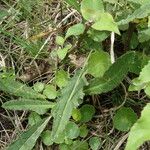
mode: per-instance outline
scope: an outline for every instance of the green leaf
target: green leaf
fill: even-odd
[[[115,128],[121,131],[128,131],[136,121],[137,120],[137,116],[131,108],[127,108],[123,107],[119,109],[115,114],[115,115],[113,119],[113,123]]]
[[[139,146],[143,144],[146,141],[150,140],[150,118],[149,120],[150,112],[150,103],[148,103],[144,108],[144,110],[142,111],[140,119],[138,119],[136,123],[133,126],[130,131],[130,132],[127,143],[125,150],[137,150]]]
[[[84,95],[83,90],[83,85],[84,87],[87,83],[86,80],[84,76],[84,71],[80,70],[82,71],[77,72],[73,78],[69,81],[65,88],[64,87],[61,91],[60,99],[59,97],[58,102],[56,105],[52,110],[53,110],[52,114],[54,118],[52,132],[52,139],[53,141],[57,140],[57,136],[58,138],[60,134],[61,135],[67,124],[72,113],[73,108],[77,107],[79,104],[79,100],[83,98]]]
[[[63,37],[59,36],[57,36],[56,39],[56,43],[61,46],[63,46],[65,39]]]
[[[17,100],[13,100],[5,102],[2,106],[3,108],[13,110],[31,110],[37,112],[39,114],[44,114],[48,109],[53,108],[55,104],[51,102],[49,102],[45,100],[32,100],[24,99],[21,99]]]
[[[31,127],[32,126],[36,124],[42,120],[40,116],[40,115],[35,112],[31,112],[28,118],[28,123]]]
[[[64,71],[64,70],[60,70],[56,72],[55,80],[57,85],[57,86],[61,88],[66,86],[68,82],[69,77],[67,72]]]
[[[53,143],[51,140],[51,131],[49,130],[47,130],[43,132],[41,136],[43,143],[48,146],[52,145]]]
[[[70,146],[63,143],[64,144],[60,144],[59,146],[59,150],[71,150]]]
[[[120,35],[119,28],[118,30],[117,22],[116,24],[111,14],[107,13],[101,13],[100,16],[99,20],[96,21],[92,26],[92,28],[96,29],[94,30],[105,31],[111,31],[116,33]]]
[[[89,144],[92,150],[99,150],[101,143],[101,139],[98,137],[92,137],[91,139],[90,137]]]
[[[145,64],[145,66],[140,73],[139,80],[144,83],[150,82],[150,60],[146,66]]]
[[[79,130],[80,128],[80,137],[85,138],[88,134],[88,130],[86,125],[84,124],[81,126],[80,126]]]
[[[36,92],[42,92],[45,86],[45,84],[41,82],[36,82],[33,87]]]
[[[63,48],[59,48],[57,51],[57,54],[60,60],[63,60],[66,56],[68,52],[68,50],[73,46],[71,45],[67,45]]]
[[[110,68],[111,63],[110,59],[109,54],[103,51],[94,51],[96,52],[92,53],[88,61],[87,69],[89,70],[86,72],[94,76],[95,77],[102,77],[104,74],[107,69],[108,71],[109,66]]]
[[[144,30],[140,31],[138,36],[139,40],[139,42],[142,42],[140,43],[145,42],[150,40],[150,26],[149,28]]]
[[[79,13],[80,11],[80,6],[78,2],[76,1],[78,0],[65,0],[65,2],[66,2],[71,6],[75,8]]]
[[[141,82],[142,81],[138,79],[140,78],[136,78],[132,80],[132,84],[130,85],[128,90],[131,91],[139,91],[145,87],[145,83]]]
[[[88,144],[86,141],[81,141],[77,140],[75,141],[74,141],[71,147],[72,150],[88,150],[89,149]]]
[[[80,109],[81,115],[81,122],[86,122],[90,121],[95,113],[95,109],[94,106],[87,104],[83,105]]]
[[[73,109],[72,114],[72,118],[76,121],[80,121],[81,119],[81,113],[79,109]]]
[[[98,31],[91,28],[91,29],[87,31],[89,32],[87,32],[89,37],[93,39],[93,40],[97,42],[101,42],[105,40],[105,39],[111,34],[105,31]]]
[[[149,98],[150,96],[150,83],[148,83],[145,88],[144,91]]]
[[[150,12],[150,8],[149,10],[150,6],[150,2],[146,2],[146,3],[141,6],[141,7],[137,9],[130,15],[127,15],[129,16],[125,19],[123,19],[117,23],[119,24],[117,25],[123,25],[128,23],[134,20],[135,19],[140,19],[144,18],[148,16]]]
[[[7,149],[8,150],[32,150],[37,140],[44,129],[49,121],[51,117],[49,117],[45,119],[33,126],[27,131],[22,134],[17,141],[16,141],[10,145]]]
[[[84,30],[85,30],[85,26],[83,24],[79,23],[80,24],[76,24],[70,27],[67,31],[65,38],[66,39],[69,37],[74,35],[75,36],[83,34]]]
[[[110,67],[105,73],[103,77],[104,78],[97,78],[93,79],[85,89],[86,94],[98,94],[105,93],[112,90],[119,85],[124,78],[127,74],[129,70],[131,65],[133,64],[135,56],[135,52],[128,52],[116,60],[116,62],[110,66]]]
[[[104,8],[102,0],[82,0],[81,5],[81,10],[82,16],[85,18],[83,19],[90,20],[94,21],[98,19],[100,14],[104,12]]]
[[[7,79],[7,77],[3,78],[0,77],[0,90],[13,95],[18,96],[25,98],[38,99],[44,99],[45,97],[45,96],[40,94],[32,89],[32,88],[27,86],[26,84],[22,84],[21,82],[16,81],[13,79],[8,77]]]
[[[72,139],[74,139],[78,137],[80,132],[80,131],[77,125],[73,122],[69,122],[66,126],[65,130],[66,134],[65,134],[67,138]]]
[[[44,90],[43,93],[48,99],[55,99],[57,97],[57,93],[56,88],[52,85],[46,85]]]

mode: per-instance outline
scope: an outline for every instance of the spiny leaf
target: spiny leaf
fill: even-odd
[[[149,120],[150,112],[150,103],[148,103],[142,112],[140,119],[138,119],[138,120],[133,126],[130,131],[130,132],[127,143],[125,150],[137,150],[139,146],[143,144],[146,141],[150,140],[150,118]]]
[[[134,20],[135,19],[139,19],[147,17],[150,13],[150,8],[149,10],[150,6],[150,2],[147,2],[139,8],[137,9],[130,15],[125,19],[122,20],[118,22],[118,25],[123,25],[128,23]]]
[[[79,100],[83,98],[84,95],[83,90],[83,86],[87,85],[86,84],[86,80],[84,76],[84,72],[82,70],[78,72],[77,72],[73,78],[72,78],[70,82],[68,82],[68,83],[64,89],[62,89],[60,98],[59,98],[58,102],[54,108],[52,109],[53,111],[52,116],[53,114],[54,119],[52,131],[52,140],[54,141],[58,140],[57,139],[61,134],[65,128],[71,116],[73,108],[77,107],[79,104]]]
[[[49,117],[45,119],[40,122],[39,122],[33,126],[27,131],[22,134],[17,141],[16,141],[9,146],[7,150],[32,150],[36,142],[36,141],[39,137],[49,121],[51,117]]]
[[[2,105],[3,108],[13,110],[31,110],[37,112],[39,114],[43,114],[49,109],[53,107],[54,107],[55,104],[51,102],[49,102],[45,100],[34,100],[24,99],[20,99],[18,100],[14,100],[8,101]]]
[[[15,81],[14,79],[7,77],[9,78],[1,78],[0,76],[0,90],[13,95],[22,97],[26,98],[37,99],[42,99],[46,97],[42,95],[35,91],[30,87],[29,87],[25,84],[20,83],[22,82]]]
[[[135,52],[129,52],[117,59],[117,60],[105,73],[103,77],[104,78],[97,78],[93,79],[85,89],[86,94],[99,94],[107,92],[112,90],[119,85],[124,78],[127,74],[131,65],[133,64],[135,55]]]

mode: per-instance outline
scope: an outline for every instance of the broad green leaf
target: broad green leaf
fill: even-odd
[[[77,107],[79,104],[79,100],[83,98],[84,95],[83,90],[83,85],[84,87],[87,83],[85,78],[84,75],[85,74],[84,71],[80,70],[82,71],[77,72],[75,75],[61,91],[61,94],[59,100],[58,98],[58,103],[56,105],[52,110],[53,110],[52,114],[54,118],[53,122],[52,135],[52,140],[55,141],[56,141],[59,136],[61,135],[67,124],[72,113],[73,108]]]
[[[90,130],[88,130],[86,125],[84,124],[81,126],[80,126],[79,130],[80,128],[80,137],[84,138],[88,135],[88,131]]]
[[[2,106],[3,108],[13,110],[31,110],[37,112],[39,114],[44,114],[48,109],[53,108],[55,104],[51,102],[49,102],[45,100],[32,100],[24,99],[21,99],[17,100],[13,100],[5,102]]]
[[[90,137],[89,144],[92,150],[99,150],[101,143],[101,139],[98,137],[92,137],[91,139]]]
[[[65,38],[66,39],[69,37],[74,35],[75,36],[83,34],[84,30],[85,30],[85,26],[81,23],[77,24],[76,24],[70,27],[67,31]]]
[[[150,82],[150,60],[146,66],[145,64],[145,66],[140,73],[139,80],[144,83]]]
[[[150,140],[150,118],[149,120],[150,114],[150,103],[148,103],[144,108],[144,110],[142,111],[140,119],[138,119],[136,123],[133,126],[130,131],[127,143],[125,150],[137,150],[140,145],[141,145],[146,141]]]
[[[101,13],[100,16],[99,20],[96,21],[92,26],[92,28],[96,29],[94,30],[105,31],[111,31],[116,33],[120,35],[119,28],[118,30],[117,22],[116,24],[111,14],[107,13]]]
[[[109,54],[103,51],[94,51],[96,52],[92,53],[88,61],[87,70],[88,68],[87,73],[88,73],[94,76],[95,77],[102,77],[104,74],[107,69],[108,71],[109,66],[110,68],[111,63]]]
[[[80,11],[80,6],[78,2],[76,1],[78,0],[65,0],[65,2],[66,2],[71,6],[75,8],[79,13]]]
[[[63,48],[59,48],[57,51],[58,58],[61,60],[63,60],[66,56],[68,52],[72,45],[67,45]]]
[[[59,146],[59,150],[72,150],[69,145],[62,143],[64,144],[60,144]]]
[[[40,116],[40,115],[35,112],[31,112],[28,118],[28,123],[31,127],[32,126],[36,124],[42,120]]]
[[[41,82],[36,82],[33,87],[36,92],[42,92],[45,86],[45,84]]]
[[[60,70],[56,72],[55,80],[57,85],[57,86],[61,88],[66,86],[68,82],[69,77],[67,72],[64,71],[64,70]]]
[[[66,126],[65,131],[66,132],[65,136],[70,139],[74,139],[78,137],[80,132],[80,131],[77,125],[73,122],[69,122]]]
[[[116,60],[116,62],[110,66],[110,67],[105,73],[103,77],[104,78],[97,78],[93,79],[85,89],[86,94],[98,94],[105,93],[112,90],[119,85],[124,78],[127,74],[131,65],[133,64],[135,57],[135,52],[133,51],[134,52],[129,52],[125,54]]]
[[[7,78],[1,78],[0,76],[0,91],[3,91],[13,95],[18,96],[25,98],[38,99],[44,99],[45,97],[45,96],[40,94],[32,89],[32,88],[27,86],[26,84],[22,84],[21,82],[15,81],[14,79],[7,77],[9,78],[5,77]]]
[[[56,39],[56,43],[61,46],[63,46],[65,39],[63,37],[59,36],[57,36]]]
[[[57,97],[57,93],[56,88],[52,85],[46,85],[44,90],[43,93],[48,99],[55,99]]]
[[[87,32],[89,37],[93,39],[93,40],[97,42],[101,42],[105,40],[105,39],[111,34],[105,31],[98,31],[91,28],[91,29],[87,31],[89,32]]]
[[[144,3],[141,7],[137,9],[130,15],[125,19],[123,19],[117,23],[119,24],[117,25],[123,25],[128,23],[134,20],[135,19],[141,19],[146,17],[149,16],[150,12],[150,8],[149,10],[150,6],[150,2],[145,2],[147,3]]]
[[[150,40],[150,26],[149,28],[144,30],[140,31],[138,36],[139,40],[139,42],[141,42],[142,43]]]
[[[49,130],[47,130],[43,132],[41,136],[43,143],[48,146],[52,145],[53,143],[51,140],[51,131]]]
[[[94,106],[87,104],[83,105],[80,109],[81,115],[81,120],[79,121],[83,122],[87,122],[91,120],[95,113],[95,109]]]
[[[128,131],[136,121],[137,120],[137,116],[134,111],[130,108],[123,107],[121,108],[116,112],[114,117],[113,119],[113,123],[115,128],[121,131]]]
[[[82,0],[81,5],[81,9],[82,17],[83,15],[84,19],[89,20],[96,21],[99,17],[100,14],[104,12],[104,10],[103,1],[101,0]]]
[[[31,127],[28,131],[24,132],[19,138],[19,139],[10,145],[7,149],[8,150],[32,150],[37,140],[41,134],[42,132],[45,128],[51,117],[49,117],[45,119]]]

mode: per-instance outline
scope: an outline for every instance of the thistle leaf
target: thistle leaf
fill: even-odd
[[[7,79],[7,77],[3,78],[0,77],[0,91],[1,91],[11,94],[15,96],[19,96],[24,98],[39,99],[44,99],[45,97],[44,95],[40,94],[34,90],[30,87],[27,86],[27,85],[20,82],[16,81],[13,79],[8,77]]]
[[[27,131],[22,134],[17,141],[16,141],[10,145],[7,149],[8,150],[32,150],[36,142],[36,141],[39,137],[49,121],[51,117],[47,117],[49,118],[43,120],[40,122],[39,122],[33,126]]]
[[[44,114],[46,111],[54,106],[54,103],[46,101],[45,99],[45,101],[41,100],[32,100],[24,99],[20,99],[18,100],[14,100],[8,101],[2,105],[3,108],[13,110],[31,110],[37,112],[39,114]]]
[[[117,59],[117,60],[105,73],[103,77],[104,78],[97,78],[93,79],[85,89],[86,94],[98,94],[105,93],[112,90],[119,85],[124,78],[127,74],[134,61],[135,53],[136,52],[129,52]]]
[[[54,118],[52,132],[51,136],[53,141],[57,141],[57,140],[65,128],[71,116],[73,108],[76,108],[79,104],[79,100],[83,98],[84,95],[83,90],[83,86],[85,86],[87,82],[84,76],[85,75],[83,71],[82,70],[78,72],[77,72],[73,78],[70,81],[64,89],[62,89],[60,98],[59,98],[58,102],[54,108],[52,109],[53,113],[52,114]]]

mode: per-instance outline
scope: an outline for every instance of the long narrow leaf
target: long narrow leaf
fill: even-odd
[[[86,80],[84,76],[84,73],[81,69],[81,71],[76,73],[75,75],[68,84],[62,91],[61,93],[62,93],[59,100],[58,101],[57,105],[53,109],[53,115],[54,119],[52,131],[52,139],[54,142],[58,140],[59,137],[62,133],[65,128],[65,127],[68,122],[72,112],[73,108],[77,107],[79,104],[79,100],[83,98],[84,95],[83,90],[83,86],[87,85],[86,84]]]
[[[119,85],[124,78],[127,74],[130,68],[134,62],[135,54],[135,52],[128,52],[121,57],[106,71],[103,77],[104,78],[97,78],[93,79],[85,89],[86,94],[99,94],[107,92],[112,90]]]
[[[22,84],[21,82],[15,81],[14,79],[7,77],[9,78],[1,78],[0,76],[0,91],[4,91],[5,92],[13,95],[22,97],[26,98],[39,99],[37,98],[42,99],[46,97],[42,95],[33,90],[32,88],[27,86],[26,84]]]
[[[31,100],[25,99],[21,99],[19,100],[14,100],[8,101],[2,105],[3,108],[13,110],[31,110],[36,112],[40,114],[44,114],[46,111],[54,106],[54,103],[46,101],[47,100],[42,101],[44,100]]]
[[[7,150],[32,150],[32,149],[34,146],[37,140],[46,126],[49,121],[51,117],[47,117],[49,118],[43,120],[29,129],[29,130],[23,133],[19,138],[19,139],[10,145]]]

